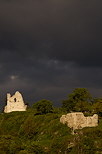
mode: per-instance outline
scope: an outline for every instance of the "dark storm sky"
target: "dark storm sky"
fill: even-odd
[[[102,97],[102,0],[0,0],[0,100],[1,104],[0,106],[4,106],[4,101],[6,97],[6,93],[10,91],[12,95],[16,90],[18,90],[23,93],[24,98],[26,102],[30,102],[32,103],[43,98],[52,100],[56,104],[60,104],[60,100],[66,99],[68,94],[76,87],[86,87],[94,96],[98,96]]]

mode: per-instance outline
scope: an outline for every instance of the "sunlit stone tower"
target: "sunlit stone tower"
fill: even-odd
[[[24,104],[24,101],[22,95],[17,91],[12,97],[8,92],[7,97],[7,104],[4,109],[4,112],[7,113],[14,111],[26,111],[27,107],[28,106]]]

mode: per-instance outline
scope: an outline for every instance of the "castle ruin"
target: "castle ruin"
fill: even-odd
[[[7,96],[7,104],[4,109],[4,112],[7,113],[14,111],[26,111],[27,107],[28,106],[24,104],[24,101],[22,95],[17,91],[12,97],[11,94],[8,93]]]
[[[99,115],[95,114],[92,116],[85,117],[83,113],[81,112],[76,112],[72,113],[68,113],[67,115],[62,115],[61,119],[60,117],[60,122],[64,124],[68,124],[66,125],[74,130],[73,131],[76,129],[81,129],[85,127],[94,127],[98,126],[98,116]]]

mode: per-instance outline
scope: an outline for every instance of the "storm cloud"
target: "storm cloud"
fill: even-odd
[[[57,105],[61,103],[59,100],[66,99],[68,94],[76,87],[85,87],[89,89],[94,96],[102,96],[102,89],[101,85],[102,81],[102,59],[101,61],[102,53],[102,0],[88,0],[84,1],[76,0],[13,0],[0,0],[0,84],[1,106],[3,106],[4,102],[3,98],[6,97],[6,93],[9,92],[14,93],[17,89],[23,93],[25,100],[31,104],[38,100],[44,98],[52,100]]]

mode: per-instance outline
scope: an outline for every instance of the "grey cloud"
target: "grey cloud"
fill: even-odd
[[[102,59],[101,61],[102,53],[102,29],[101,31],[102,23],[102,0],[93,1],[89,0],[84,1],[76,0],[20,0],[0,0],[0,85],[0,89],[6,96],[6,92],[9,91],[13,92],[17,89],[24,93],[24,95],[27,101],[32,101],[32,102],[45,97],[49,99],[55,100],[55,104],[66,97],[67,94],[73,89],[77,87],[85,87],[90,89],[95,95],[101,94],[101,79],[102,75],[101,71],[102,67]]]

